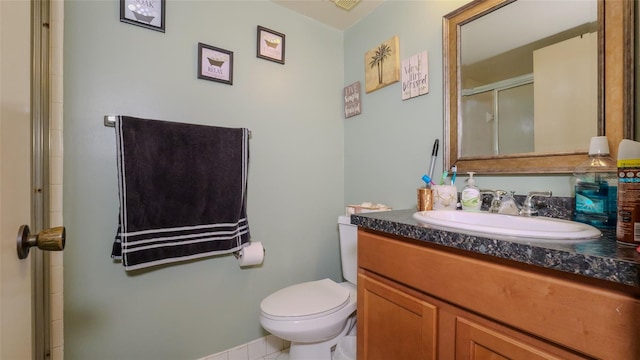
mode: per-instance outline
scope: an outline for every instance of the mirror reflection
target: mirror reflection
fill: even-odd
[[[550,146],[544,151],[490,154],[484,155],[461,153],[463,134],[465,129],[462,123],[462,82],[461,41],[463,28],[503,8],[527,2],[543,4],[545,15],[551,16],[560,12],[556,6],[568,3],[575,5],[581,2],[556,0],[546,1],[512,0],[473,0],[443,17],[443,59],[445,75],[444,84],[444,167],[457,166],[459,173],[472,171],[478,174],[569,174],[584,160],[590,136],[585,136],[577,150],[551,150]],[[597,135],[607,135],[611,154],[615,158],[620,140],[633,136],[634,92],[634,72],[633,67],[634,55],[633,38],[635,1],[584,0],[588,2],[595,1],[597,8],[597,101]],[[521,127],[532,127],[534,149],[538,139],[553,139],[561,124],[550,121],[548,126],[537,127],[538,118],[535,114],[534,124],[525,122]],[[578,125],[566,125],[574,131],[582,130],[584,119],[576,115],[577,107],[571,110]],[[499,142],[507,139],[518,142],[519,147],[527,142],[512,135],[497,137],[499,151],[502,146]],[[490,47],[492,35],[482,35],[475,43],[480,44],[479,48]],[[564,143],[569,135],[565,134],[558,140],[552,140],[547,143],[555,145]],[[505,68],[513,64],[493,62],[491,66],[497,68]],[[474,135],[468,132],[474,142],[480,142],[485,135]],[[503,23],[519,24],[520,20],[507,17]],[[484,121],[494,121],[494,112],[487,117],[485,112]],[[535,84],[542,81],[534,78],[534,97],[538,96],[535,92]],[[514,31],[508,27],[503,27],[500,32]],[[520,94],[507,94],[511,97],[520,97]],[[594,106],[592,102],[578,107]],[[492,149],[497,140],[491,139]],[[555,62],[561,62],[563,58],[557,57]],[[573,86],[569,92],[578,91]],[[535,113],[536,102],[534,98],[533,107]],[[480,87],[473,85],[468,87],[472,89]],[[558,95],[551,93],[551,98]]]
[[[598,135],[598,6],[596,0],[583,1],[515,1],[460,26],[459,84],[460,88],[458,129],[460,158],[529,153],[571,153],[586,151],[590,137]]]

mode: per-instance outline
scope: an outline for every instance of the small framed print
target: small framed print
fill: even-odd
[[[232,85],[233,77],[233,52],[201,43],[198,43],[198,72],[197,77],[201,79],[219,82]]]
[[[344,88],[343,96],[344,98],[344,112],[345,118],[348,118],[357,115],[361,114],[361,87],[360,80],[356,82],[351,84]]]
[[[165,32],[165,10],[166,0],[120,0],[120,21],[158,31]]]
[[[283,64],[285,63],[285,35],[281,33],[271,30],[261,26],[257,26],[257,57],[260,58]]]

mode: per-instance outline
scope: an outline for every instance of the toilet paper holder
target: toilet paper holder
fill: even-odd
[[[265,255],[266,251],[261,242],[250,242],[243,247],[239,250],[232,253],[239,263],[240,267],[244,267],[260,265],[264,260]]]
[[[239,250],[235,252],[233,252],[233,256],[234,255],[236,259],[240,259],[242,256],[241,252]],[[263,254],[266,254],[266,249],[263,248]]]

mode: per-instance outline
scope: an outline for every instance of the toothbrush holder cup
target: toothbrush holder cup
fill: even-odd
[[[457,189],[455,185],[433,185],[432,188],[433,206],[433,210],[456,210],[457,208],[458,196]]]
[[[425,211],[432,210],[433,204],[432,189],[428,188],[419,188],[417,191],[417,211]]]

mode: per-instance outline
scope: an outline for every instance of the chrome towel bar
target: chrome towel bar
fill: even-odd
[[[103,122],[105,127],[115,127],[115,125],[116,119],[118,115],[105,115],[104,118]],[[253,136],[252,135],[252,132],[249,128],[248,133],[249,131],[249,137]]]

